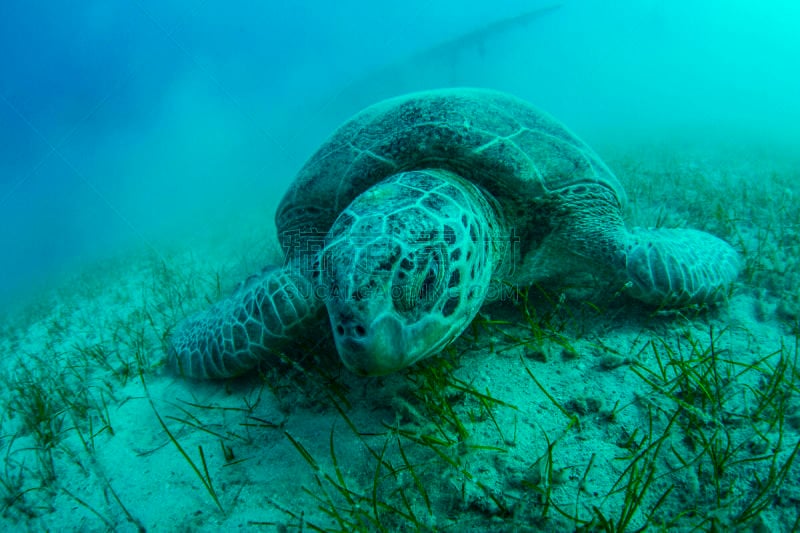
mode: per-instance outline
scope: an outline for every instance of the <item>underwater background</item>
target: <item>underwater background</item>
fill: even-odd
[[[0,525],[8,531],[381,530],[505,531],[670,529],[796,531],[800,522],[800,472],[794,461],[800,447],[800,73],[800,3],[789,1],[422,1],[84,1],[5,0],[0,6],[0,398],[4,412],[0,434]],[[532,289],[516,305],[484,312],[451,350],[394,377],[364,380],[341,371],[329,346],[313,343],[253,376],[224,383],[187,382],[163,366],[164,345],[178,321],[229,293],[240,280],[279,258],[273,218],[278,202],[304,162],[339,124],[367,105],[406,92],[447,86],[479,86],[510,92],[551,114],[590,145],[619,177],[632,201],[624,216],[633,225],[701,228],[729,241],[743,257],[743,271],[729,299],[718,307],[667,314],[612,296],[547,287]]]
[[[1,71],[0,102],[0,242],[4,251],[0,270],[0,301],[4,307],[88,262],[128,247],[161,246],[161,242],[197,236],[235,222],[252,211],[269,212],[304,161],[338,124],[362,107],[388,96],[425,88],[464,85],[485,86],[514,93],[557,117],[601,153],[605,143],[717,143],[753,146],[786,154],[798,148],[800,76],[798,72],[800,7],[795,2],[693,1],[570,2],[335,2],[240,2],[227,6],[212,1],[202,2],[18,2],[11,0],[0,8]]]

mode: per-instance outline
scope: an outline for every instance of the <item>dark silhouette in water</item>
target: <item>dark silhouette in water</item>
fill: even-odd
[[[366,72],[363,76],[355,78],[322,101],[316,108],[324,113],[327,108],[337,114],[330,119],[335,123],[340,122],[342,118],[363,107],[365,103],[375,101],[406,92],[439,86],[466,85],[472,83],[470,79],[458,79],[460,67],[467,63],[474,64],[475,54],[480,59],[484,58],[491,41],[523,28],[560,9],[562,4],[555,4],[491,22],[462,34],[418,51],[406,57]]]
[[[475,50],[481,57],[485,56],[487,43],[494,38],[525,27],[544,16],[560,9],[561,4],[551,6],[530,11],[517,15],[492,22],[461,35],[417,52],[406,58],[369,74],[366,78],[382,78],[388,76],[394,71],[401,71],[405,68],[431,63],[435,63],[440,65],[446,61],[450,63],[450,67],[455,67],[463,54]]]

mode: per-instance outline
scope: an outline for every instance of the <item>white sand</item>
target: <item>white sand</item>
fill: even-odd
[[[232,235],[230,241],[178,247],[157,256],[145,251],[92,267],[7,320],[0,331],[2,419],[2,530],[158,531],[415,529],[522,531],[572,529],[583,524],[602,530],[604,520],[633,529],[647,524],[671,527],[787,531],[797,527],[800,489],[795,458],[800,442],[800,371],[797,367],[800,307],[800,175],[793,165],[747,153],[667,153],[652,150],[622,151],[606,158],[625,184],[632,204],[628,218],[636,224],[698,227],[723,236],[744,252],[745,270],[729,303],[705,312],[656,313],[614,293],[614,288],[532,290],[529,309],[536,315],[528,327],[518,306],[491,306],[448,354],[385,379],[361,379],[342,371],[321,332],[312,332],[294,354],[299,365],[277,362],[261,374],[226,382],[198,383],[175,378],[160,365],[164,333],[184,315],[209,304],[223,294],[270,257],[270,235]]]

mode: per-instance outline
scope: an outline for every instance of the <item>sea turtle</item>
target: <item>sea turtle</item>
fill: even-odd
[[[485,301],[505,297],[503,289],[589,271],[619,283],[632,297],[658,307],[720,301],[739,272],[737,251],[716,236],[690,229],[627,229],[621,215],[626,193],[614,175],[591,149],[557,121],[520,99],[500,92],[466,87],[407,94],[372,105],[343,124],[304,165],[277,208],[276,225],[286,257],[283,266],[270,266],[242,283],[230,297],[178,324],[171,338],[170,356],[181,373],[196,378],[222,378],[243,373],[299,337],[312,335],[328,315],[338,353],[345,366],[359,375],[382,375],[404,368],[441,350],[463,332]]]

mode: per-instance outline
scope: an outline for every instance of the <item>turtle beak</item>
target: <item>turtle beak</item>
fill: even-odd
[[[403,334],[403,327],[395,317],[385,314],[368,324],[363,323],[351,313],[332,311],[329,307],[329,313],[337,350],[344,365],[355,374],[363,376],[378,376],[388,374],[409,366],[409,361],[400,347],[404,345]]]

